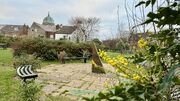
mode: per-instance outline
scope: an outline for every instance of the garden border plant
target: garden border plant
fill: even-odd
[[[83,49],[89,50],[91,53],[91,45],[88,43],[76,43],[66,40],[51,40],[43,38],[26,38],[19,40],[15,41],[12,45],[12,47],[14,51],[14,56],[20,56],[22,53],[31,54],[35,56],[44,60],[56,60],[58,59],[57,54],[60,50],[64,49],[69,56],[82,56],[83,54]]]
[[[136,101],[168,101],[174,99],[171,95],[173,88],[180,84],[179,76],[180,70],[179,71],[180,65],[180,41],[177,34],[180,34],[180,27],[179,29],[180,21],[180,12],[179,5],[176,1],[171,3],[166,0],[168,5],[159,7],[156,12],[149,12],[147,16],[148,18],[143,24],[153,23],[159,28],[159,32],[153,34],[145,41],[142,37],[138,42],[139,48],[137,52],[131,59],[127,59],[122,56],[119,56],[112,58],[107,55],[106,52],[102,51],[99,53],[103,60],[104,60],[110,64],[115,68],[118,75],[128,80],[128,82],[121,82],[117,85],[103,92],[100,92],[98,95],[91,98],[84,98],[85,100],[90,101],[99,101],[103,100],[114,101],[127,101],[131,100]],[[138,3],[135,7],[145,5],[145,7],[149,6],[153,7],[158,0],[146,0]],[[164,26],[169,26],[168,29]]]
[[[37,85],[33,79],[29,80],[25,81],[27,82],[21,82],[21,83],[19,87],[18,96],[19,94],[19,100],[22,101],[39,101],[41,87],[38,83]]]

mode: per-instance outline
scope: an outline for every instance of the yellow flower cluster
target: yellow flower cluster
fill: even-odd
[[[99,54],[102,59],[113,66],[116,67],[117,64],[123,65],[127,66],[128,64],[128,60],[124,57],[119,55],[115,58],[112,58],[108,56],[106,52],[99,50]]]
[[[138,46],[141,48],[145,47],[147,44],[147,40],[146,42],[143,38],[139,38],[141,39],[138,41]]]
[[[117,56],[117,60],[122,64],[126,66],[128,65],[128,61],[125,57],[121,56]]]
[[[122,77],[126,78],[130,77],[128,75],[124,74],[122,74]]]
[[[144,78],[146,78],[141,75],[141,71],[144,71],[144,68],[139,65],[136,65],[128,62],[128,60],[124,57],[120,55],[116,56],[118,57],[112,58],[110,56],[109,57],[105,51],[103,51],[99,50],[99,54],[102,59],[111,65],[116,68],[116,72],[120,74],[120,76],[122,76],[124,78],[130,79],[140,82],[144,81]]]
[[[107,61],[107,62],[113,66],[116,66],[117,62],[115,59],[111,59]]]
[[[106,57],[107,55],[108,54],[104,51],[99,50],[99,56],[102,57]]]
[[[139,81],[140,80],[140,76],[136,74],[133,74],[133,78],[134,80]]]

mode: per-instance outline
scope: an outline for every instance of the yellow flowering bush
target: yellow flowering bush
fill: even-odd
[[[180,46],[178,38],[179,30],[179,26],[175,28],[173,27],[167,28],[165,27],[169,25],[173,26],[180,25],[179,18],[177,14],[180,10],[176,8],[180,7],[176,1],[169,2],[169,0],[167,0],[168,5],[161,5],[157,10],[153,12],[149,12],[147,16],[147,20],[143,24],[143,25],[151,23],[156,21],[155,25],[157,30],[153,35],[149,35],[148,42],[141,38],[138,42],[138,46],[140,49],[136,51],[129,61],[120,56],[125,61],[115,58],[111,58],[107,55],[103,55],[101,58],[115,67],[118,74],[126,78],[129,78],[128,82],[120,82],[119,85],[113,87],[113,88],[109,89],[105,92],[101,92],[97,95],[86,101],[102,101],[100,100],[109,101],[162,101],[177,100],[179,101],[179,97],[176,96],[176,91],[179,91],[179,79],[176,74],[179,70],[180,64]],[[142,5],[153,8],[158,2],[158,0],[142,0],[134,7],[137,7]],[[103,54],[107,54],[104,51]],[[139,63],[141,65],[135,65]],[[171,16],[171,19],[168,17]],[[140,66],[143,65],[144,67]],[[108,61],[105,60],[108,59]]]
[[[117,56],[113,58],[109,56],[108,55],[105,51],[99,50],[99,54],[102,59],[106,62],[111,65],[115,68],[117,73],[119,73],[120,76],[124,78],[131,79],[139,82],[143,82],[149,80],[148,78],[148,74],[146,70],[142,67],[140,65],[136,65],[128,61],[124,56],[120,55]]]
[[[143,38],[140,38],[139,42],[138,40],[138,44],[139,48],[142,48],[146,46],[147,44],[147,40],[146,42]]]

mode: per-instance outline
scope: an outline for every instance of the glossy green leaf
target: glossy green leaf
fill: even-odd
[[[152,19],[147,19],[143,24],[142,22],[142,26],[144,24],[148,24],[152,22],[154,20]]]
[[[175,2],[170,6],[175,7],[177,6],[177,2]]]
[[[145,100],[145,96],[143,92],[142,94],[139,95],[140,98],[144,100]]]
[[[108,98],[113,101],[122,101],[123,99],[123,98],[118,96],[115,96]]]
[[[161,83],[160,88],[162,91],[166,91],[166,90],[171,84],[174,77],[175,70],[178,68],[180,68],[180,64],[178,64],[173,66],[172,66],[168,73],[167,74],[164,78],[162,84]]]
[[[151,4],[154,5],[156,1],[157,0],[151,0]]]
[[[152,2],[149,0],[147,1],[146,2],[146,7]]]
[[[143,4],[145,4],[145,1],[142,1],[138,3],[135,7],[137,7]]]

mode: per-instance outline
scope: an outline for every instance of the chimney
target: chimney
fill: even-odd
[[[64,25],[60,24],[60,28],[64,27],[62,26]]]
[[[56,26],[56,30],[60,29],[60,25],[58,23]]]

